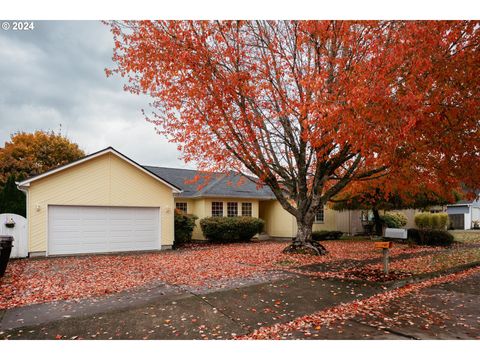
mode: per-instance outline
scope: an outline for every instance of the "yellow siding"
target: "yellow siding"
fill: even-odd
[[[204,240],[204,238],[200,227],[199,220],[205,216],[204,211],[204,199],[193,199],[187,198],[175,197],[175,202],[187,202],[187,213],[195,215],[199,218],[196,221],[196,225],[193,231],[192,235],[192,239],[200,240]]]
[[[200,225],[200,220],[205,217],[211,217],[211,206],[212,202],[223,202],[223,216],[227,217],[227,202],[238,202],[238,216],[242,215],[241,212],[241,202],[248,202],[252,203],[252,217],[259,217],[259,204],[258,200],[254,199],[234,198],[202,198],[196,199],[176,197],[174,202],[187,202],[187,209],[188,213],[196,215],[198,219],[195,227],[192,234],[192,238],[195,240],[206,240],[202,232]]]
[[[335,230],[341,231],[345,233],[351,233],[352,224],[352,220],[351,211],[345,210],[343,211],[336,211],[335,214],[335,219],[336,225]]]
[[[283,208],[277,200],[273,200],[269,201],[262,201],[260,205],[260,217],[266,222],[265,230],[269,236],[276,237],[286,237],[290,238],[296,236],[297,230],[297,226],[295,218]],[[336,213],[333,209],[325,208],[324,217],[324,222],[320,223],[313,223],[313,231],[326,230],[336,230]]]
[[[294,217],[284,209],[277,200],[272,200],[268,201],[262,201],[260,207],[261,211],[260,216],[265,222],[265,231],[269,236],[276,237],[291,237],[295,236],[296,230],[296,223]]]
[[[320,223],[314,223],[313,227],[313,231],[328,230],[332,231],[337,229],[336,222],[336,214],[337,212],[327,207],[326,207],[324,211],[324,222]]]
[[[31,183],[28,194],[29,248],[29,252],[39,252],[47,250],[47,216],[48,205],[120,206],[161,207],[161,246],[173,245],[174,229],[173,217],[174,199],[170,188],[113,154],[105,154]]]

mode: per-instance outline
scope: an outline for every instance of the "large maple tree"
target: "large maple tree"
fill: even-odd
[[[203,170],[234,170],[258,177],[260,183],[270,187],[283,208],[297,218],[298,232],[290,250],[307,248],[324,249],[311,242],[312,225],[317,210],[345,189],[361,189],[363,183],[386,177],[384,193],[408,188],[411,194],[416,188],[447,194],[461,182],[472,187],[479,178],[479,116],[480,42],[478,21],[157,21],[133,21],[129,22],[108,22],[114,37],[114,67],[107,70],[107,75],[117,73],[126,78],[126,91],[149,94],[154,100],[147,119],[157,125],[157,130],[179,145],[186,161],[196,161]]]

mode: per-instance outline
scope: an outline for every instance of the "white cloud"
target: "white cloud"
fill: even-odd
[[[151,165],[182,167],[186,165],[178,159],[180,155],[175,146],[156,133],[153,125],[145,121],[141,112],[142,108],[148,109],[148,99],[123,92],[123,79],[105,77],[104,68],[111,65],[113,42],[108,28],[97,21],[38,21],[33,32],[0,32],[0,144],[9,139],[9,134],[18,131],[33,131],[37,129],[58,130],[61,123],[62,132],[78,144],[87,152],[93,152],[108,146],[113,146],[139,163]]]

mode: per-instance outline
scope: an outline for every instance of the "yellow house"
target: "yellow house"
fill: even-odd
[[[207,174],[192,170],[143,166],[110,147],[71,163],[18,183],[18,188],[27,194],[28,250],[31,256],[39,256],[170,249],[174,239],[174,208],[196,215],[199,219],[210,216],[246,216],[259,217],[265,221],[265,235],[269,237],[291,238],[296,235],[296,223],[294,217],[282,208],[268,187],[259,187],[250,179],[235,173],[221,174]],[[337,228],[336,212],[325,207],[317,213],[314,230],[333,230]],[[198,222],[193,234],[193,239],[205,240]]]
[[[201,218],[212,216],[224,216],[228,217],[239,216],[249,216],[261,218],[265,221],[265,233],[268,237],[291,238],[295,236],[297,231],[295,218],[282,207],[268,187],[258,187],[255,182],[241,175],[233,173],[225,174],[206,174],[193,170],[146,166],[145,168],[170,182],[183,190],[182,193],[174,194],[176,208],[186,213],[193,214],[199,218],[193,233],[193,240],[205,240],[201,230],[199,222]],[[318,212],[313,230],[332,230],[336,228],[335,217],[335,211],[325,208]]]

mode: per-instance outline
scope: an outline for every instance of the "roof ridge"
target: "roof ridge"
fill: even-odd
[[[227,176],[228,175],[220,173],[220,175],[216,180],[211,182],[208,184],[203,188],[197,191],[195,195],[200,195],[204,194],[209,190],[215,185],[217,184]]]
[[[201,173],[212,174],[217,174],[222,175],[226,173],[220,172],[215,172],[203,170],[194,169],[180,168],[173,167],[159,166],[146,165],[142,165],[143,167],[159,169],[177,170],[184,171],[197,172]]]

